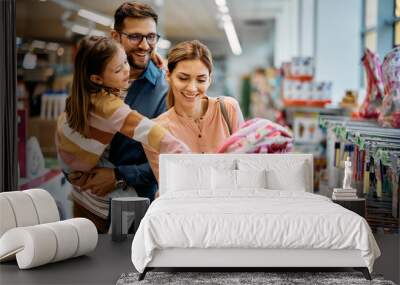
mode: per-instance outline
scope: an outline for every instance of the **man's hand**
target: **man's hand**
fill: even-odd
[[[113,168],[96,168],[88,173],[89,175],[85,183],[79,187],[84,191],[90,190],[94,194],[99,196],[103,196],[115,190],[115,184],[116,180]]]
[[[86,172],[79,171],[75,171],[68,174],[68,181],[76,188],[80,190],[83,185],[85,185],[86,182],[90,175],[90,172],[84,173]]]

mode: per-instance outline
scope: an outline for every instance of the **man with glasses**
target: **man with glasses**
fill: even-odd
[[[131,76],[132,82],[127,95],[125,101],[131,108],[150,118],[154,118],[166,111],[166,94],[168,90],[168,85],[165,78],[165,72],[159,69],[151,60],[155,50],[159,37],[156,30],[158,17],[154,10],[148,5],[136,2],[125,2],[117,9],[114,16],[114,29],[111,33],[112,38],[121,43],[125,50],[131,69]],[[129,195],[147,197],[152,200],[157,189],[156,180],[146,158],[142,145],[117,133],[110,145],[108,160],[114,164],[115,168],[97,168],[92,170],[83,186],[81,181],[68,177],[72,184],[79,185],[84,189],[96,189],[96,192],[105,195],[114,191],[124,191],[123,196]],[[101,232],[107,231],[105,218],[99,219],[84,202],[74,199],[74,216],[86,217],[92,220]],[[97,203],[99,199],[95,198]]]

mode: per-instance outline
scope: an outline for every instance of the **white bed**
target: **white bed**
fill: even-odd
[[[320,195],[312,194],[312,156],[303,154],[248,155],[247,154],[199,155],[160,155],[160,198],[153,202],[142,221],[135,236],[132,246],[132,261],[137,270],[142,273],[140,279],[144,278],[146,271],[156,267],[235,267],[240,268],[261,267],[353,267],[362,270],[366,278],[370,278],[374,260],[381,254],[365,219]]]

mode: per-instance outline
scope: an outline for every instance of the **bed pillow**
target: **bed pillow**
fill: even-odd
[[[169,163],[168,166],[168,175],[167,185],[168,191],[182,191],[194,189],[211,189],[211,176],[210,178],[211,167],[207,166],[203,166],[185,165],[173,163]]]
[[[284,169],[270,168],[266,170],[267,182],[267,188],[270,189],[277,190],[300,191],[306,191],[308,183],[308,178],[304,162],[299,163],[295,163],[288,165]]]
[[[272,159],[268,161],[261,159],[254,159],[248,160],[242,159],[238,160],[238,170],[245,170],[258,171],[264,169],[266,170],[266,179],[267,189],[275,190],[306,191],[310,186],[309,175],[308,162],[303,160],[281,159]]]
[[[221,169],[215,168],[213,167],[211,171],[212,190],[217,190],[221,189],[226,190],[236,190],[237,188],[236,175],[236,170],[230,169]]]
[[[266,171],[267,170],[264,169],[260,170],[237,170],[236,172],[237,186],[238,189],[243,188],[267,188],[267,180]]]

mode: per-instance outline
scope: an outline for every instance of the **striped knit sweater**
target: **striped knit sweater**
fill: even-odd
[[[56,142],[58,154],[70,171],[87,171],[95,167],[104,151],[111,141],[114,135],[119,132],[128,137],[138,141],[160,152],[181,152],[182,147],[182,143],[176,139],[163,128],[149,119],[143,116],[136,111],[131,110],[119,97],[105,91],[91,95],[91,109],[89,115],[89,126],[90,133],[89,137],[85,137],[81,134],[73,130],[68,124],[65,112],[60,116],[57,123]]]

